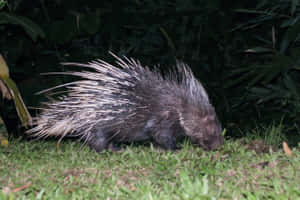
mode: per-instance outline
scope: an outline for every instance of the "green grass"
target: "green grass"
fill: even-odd
[[[184,144],[183,149],[174,152],[164,151],[148,146],[130,146],[119,152],[106,152],[99,154],[75,141],[63,141],[58,150],[55,141],[19,141],[15,140],[7,147],[0,147],[0,199],[111,199],[150,199],[175,199],[289,199],[300,199],[300,152],[299,147],[293,149],[293,157],[287,157],[282,150],[274,150],[267,153],[257,153],[251,149],[251,142],[245,140],[233,141],[227,140],[225,146],[219,151],[206,152],[189,144]]]

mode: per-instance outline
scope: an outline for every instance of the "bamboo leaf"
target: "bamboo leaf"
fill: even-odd
[[[23,126],[28,127],[26,126],[31,125],[32,121],[31,115],[29,113],[23,101],[19,91],[16,85],[13,80],[8,77],[1,77],[2,80],[7,88],[8,88],[11,95],[14,101],[18,115],[23,125]]]
[[[299,0],[291,0],[291,14],[292,16],[295,12],[298,4],[299,4]]]
[[[282,55],[286,50],[290,44],[292,42],[299,36],[300,30],[300,20],[298,20],[295,24],[288,29],[285,34],[280,46],[280,51]]]
[[[29,19],[25,17],[21,16],[17,16],[6,12],[1,12],[0,15],[0,24],[14,24],[22,26],[27,34],[32,38],[32,40],[36,41],[37,37],[45,38],[45,34],[41,28],[35,23]]]
[[[9,70],[5,61],[1,54],[0,55],[0,77],[9,77]],[[3,98],[10,99],[12,98],[7,88],[1,79],[0,80],[0,90],[2,93]]]
[[[283,79],[285,85],[292,94],[293,92],[293,95],[297,98],[295,99],[300,100],[299,91],[298,92],[297,87],[295,83],[288,74],[285,74],[284,79],[284,81]]]
[[[21,121],[24,126],[31,125],[32,119],[24,103],[16,85],[13,80],[9,78],[8,68],[5,61],[1,55],[0,56],[0,87],[2,92],[5,97],[9,99],[12,98],[14,101],[18,115]]]
[[[8,78],[9,74],[9,70],[5,61],[1,54],[0,55],[0,76],[7,76]]]
[[[269,53],[273,51],[272,49],[263,47],[256,47],[249,49],[245,50],[246,53]]]
[[[163,27],[161,27],[159,28],[163,35],[166,39],[170,48],[174,51],[176,50],[175,46],[172,40],[167,33]]]

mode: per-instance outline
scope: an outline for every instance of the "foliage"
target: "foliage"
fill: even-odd
[[[232,81],[228,82],[228,86],[241,84],[248,88],[249,92],[245,101],[249,102],[256,102],[258,110],[262,115],[279,112],[287,121],[292,121],[288,124],[297,128],[299,122],[300,106],[300,90],[299,85],[300,53],[299,49],[300,35],[300,9],[298,0],[292,0],[284,1],[278,0],[276,1],[263,1],[256,5],[256,8],[251,10],[243,9],[239,9],[235,11],[249,15],[248,20],[238,25],[235,31],[249,31],[254,30],[250,36],[257,40],[256,46],[245,50],[245,53],[250,54],[249,58],[248,66],[242,67],[237,67],[232,70],[232,76],[239,77]]]
[[[78,1],[32,1],[30,5],[27,1],[18,0],[10,2],[1,13],[4,21],[0,27],[5,34],[0,36],[0,44],[2,53],[10,65],[12,77],[16,80],[24,94],[25,104],[27,100],[29,105],[36,105],[40,100],[32,96],[33,93],[51,86],[66,81],[69,77],[58,77],[44,78],[38,75],[39,73],[65,70],[57,64],[62,61],[86,61],[95,58],[105,59],[109,50],[119,55],[123,54],[140,59],[146,65],[160,64],[163,71],[175,62],[175,58],[181,59],[190,64],[198,76],[203,76],[203,83],[208,83],[206,87],[216,89],[211,91],[212,97],[218,89],[222,90],[222,78],[218,77],[218,71],[224,65],[219,60],[219,41],[226,26],[215,27],[210,20],[217,21],[217,16],[223,15],[220,9],[221,5],[218,0],[210,2],[204,1],[197,2],[189,1],[168,1],[156,2],[151,0],[143,2],[130,0],[121,2],[106,2],[92,1],[86,2]],[[230,19],[222,18],[224,25],[230,23]],[[29,4],[33,12],[27,13]],[[210,56],[215,57],[214,61],[210,60]],[[209,83],[208,79],[215,80]],[[212,62],[214,66],[210,68]],[[29,19],[31,23],[27,23]],[[223,95],[223,99],[227,98]]]
[[[297,0],[281,1],[255,1],[247,2],[235,0],[230,4],[220,0],[205,1],[181,0],[158,1],[152,0],[138,1],[134,0],[112,1],[54,0],[56,1],[16,0],[7,2],[0,12],[0,29],[2,33],[0,37],[1,52],[9,64],[12,78],[16,81],[20,88],[26,104],[36,107],[43,96],[32,96],[36,92],[70,80],[70,77],[60,76],[43,77],[38,74],[45,72],[69,70],[62,67],[57,63],[67,61],[84,62],[99,58],[109,61],[108,51],[112,51],[118,55],[124,55],[140,59],[143,64],[150,66],[159,63],[162,71],[166,71],[178,59],[182,60],[190,65],[207,90],[210,96],[224,127],[228,130],[228,136],[235,136],[239,134],[236,130],[254,125],[258,122],[269,123],[274,121],[280,122],[284,116],[283,123],[288,123],[293,127],[297,127],[299,110],[299,90],[296,84],[298,80],[298,52],[297,48],[298,42],[297,34],[299,9]]]

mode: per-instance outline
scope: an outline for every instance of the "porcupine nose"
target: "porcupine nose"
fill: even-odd
[[[214,150],[220,148],[224,143],[224,138],[221,133],[217,133],[219,134],[214,134],[214,137],[207,140],[205,140],[203,141],[203,145],[202,145],[205,150]]]
[[[220,148],[224,143],[224,138],[221,134],[219,135],[218,135],[216,139],[212,141],[212,142],[209,146],[210,150],[212,150]]]

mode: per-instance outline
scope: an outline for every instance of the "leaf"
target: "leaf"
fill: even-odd
[[[238,69],[234,70],[230,77],[235,77],[230,79],[232,79],[232,81],[230,81],[224,86],[227,88],[231,87],[241,82],[245,82],[250,79],[254,75],[256,75],[256,71],[254,69],[260,66],[257,65],[251,65],[253,66],[245,67]]]
[[[260,73],[259,71],[256,71],[256,76],[251,80],[250,81],[248,84],[248,86],[252,86],[261,81],[262,79],[263,81],[266,74],[264,69],[261,69]]]
[[[0,0],[0,11],[7,3],[5,0]]]
[[[8,146],[8,142],[7,137],[8,139],[8,133],[5,125],[1,117],[0,118],[0,146]]]
[[[19,187],[15,188],[12,190],[10,191],[13,193],[15,193],[28,188],[31,186],[32,182],[27,182],[27,183]]]
[[[9,91],[1,79],[0,80],[0,90],[2,93],[2,97],[7,99],[10,100],[12,98],[9,92]]]
[[[285,74],[283,81],[289,92],[290,92],[295,96],[296,100],[298,100],[299,102],[300,98],[299,91],[297,88],[298,88],[297,86],[297,82],[292,79],[288,74]]]
[[[2,80],[5,85],[8,89],[14,101],[18,115],[23,125],[23,126],[27,127],[27,125],[31,125],[32,121],[31,115],[29,113],[23,101],[19,91],[14,81],[8,77],[1,77]]]
[[[172,40],[169,36],[164,28],[160,27],[159,28],[160,30],[163,35],[167,41],[169,46],[171,49],[171,50],[175,51],[176,49],[174,44]]]
[[[264,70],[263,69],[264,78],[263,83],[267,84],[271,82],[273,80],[278,77],[284,72],[286,71],[289,66],[290,66],[288,61],[284,60],[283,61],[284,56],[276,56],[270,64],[266,64]]]
[[[283,142],[283,149],[286,155],[290,157],[292,156],[292,152],[289,147],[287,143],[284,141]]]
[[[290,42],[294,41],[299,35],[300,31],[300,20],[298,20],[294,25],[289,28],[288,29],[285,34],[281,43],[280,48],[280,53],[283,54],[286,50],[290,44]]]
[[[225,136],[226,132],[226,128],[224,128],[221,134],[223,135],[221,136]]]
[[[0,76],[7,76],[8,78],[9,74],[9,70],[5,61],[1,54],[0,55]]]
[[[32,40],[36,41],[37,37],[39,36],[42,38],[46,37],[45,36],[45,34],[41,28],[35,23],[29,19],[25,17],[21,16],[17,16],[6,12],[1,12],[0,15],[0,24],[13,24],[22,26],[27,34],[32,38]]]
[[[63,44],[72,40],[75,38],[77,33],[78,33],[77,26],[77,22],[76,17],[68,15],[62,20],[54,21],[53,23],[49,24],[49,26],[45,28],[47,35],[47,39],[51,41],[52,42],[59,44]]]
[[[83,29],[84,30],[89,34],[94,34],[99,30],[100,24],[101,20],[100,22],[101,17],[99,12],[97,12],[95,13],[89,14],[81,16],[82,17],[78,16],[78,23]]]
[[[0,77],[9,77],[9,70],[5,61],[1,54],[0,55]],[[3,98],[10,99],[12,98],[7,88],[4,83],[3,83],[0,78],[0,90],[2,93]]]
[[[263,47],[256,47],[249,49],[245,50],[246,53],[268,53],[274,51],[272,49]]]
[[[293,19],[288,19],[283,21],[280,25],[280,28],[285,28],[290,26],[294,24],[295,20],[295,18],[291,18]]]
[[[265,15],[270,14],[268,12],[264,11],[253,10],[245,9],[234,9],[233,11],[242,13],[257,14],[267,14]]]
[[[25,128],[28,124],[31,125],[32,121],[32,119],[23,101],[19,91],[15,83],[12,79],[9,78],[8,68],[5,61],[1,55],[0,56],[0,69],[1,67],[0,74],[0,88],[3,94],[3,96],[9,99],[13,98],[16,108],[19,117],[24,127],[25,125]]]
[[[295,13],[297,6],[299,2],[299,0],[291,0],[291,15],[293,15]]]
[[[279,92],[277,91],[273,88],[266,88],[258,87],[254,87],[249,90],[256,96],[259,97],[258,101],[256,102],[260,104],[261,103],[276,99],[281,97],[283,97],[278,94]]]
[[[2,193],[5,195],[8,195],[12,193],[16,193],[28,188],[32,185],[32,182],[28,182],[23,185],[19,187],[13,189],[9,187],[5,187],[2,189]]]

